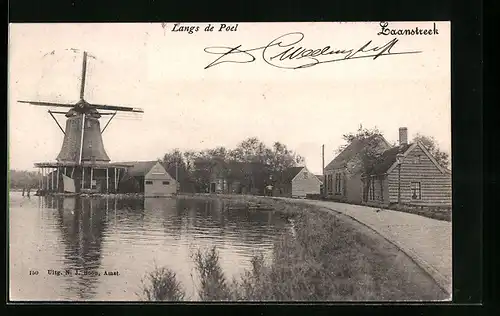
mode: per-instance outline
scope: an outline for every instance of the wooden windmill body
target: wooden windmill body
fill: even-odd
[[[75,104],[69,104],[33,101],[17,101],[23,103],[27,103],[38,106],[59,107],[71,108],[66,112],[48,111],[51,116],[64,134],[63,144],[55,162],[47,162],[35,163],[35,167],[40,168],[41,176],[39,186],[39,194],[45,194],[51,192],[79,193],[83,192],[96,193],[116,193],[118,189],[118,183],[125,170],[130,165],[111,163],[108,155],[105,150],[102,138],[102,134],[118,112],[130,112],[143,113],[143,110],[129,107],[97,104],[89,104],[84,98],[87,62],[87,53],[83,52],[83,58],[82,75],[80,93],[80,100]],[[67,117],[65,129],[63,129],[53,114],[63,114]],[[110,118],[101,131],[99,118],[108,114]],[[103,110],[109,112],[101,112],[97,110]]]

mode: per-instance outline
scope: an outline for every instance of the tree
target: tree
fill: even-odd
[[[35,188],[39,186],[40,176],[39,172],[33,172],[21,170],[9,170],[10,188],[14,189],[31,188]]]
[[[260,183],[261,181],[256,179],[269,179],[270,174],[304,163],[304,158],[299,155],[280,142],[275,142],[271,149],[267,146],[256,137],[250,137],[239,143],[236,148],[228,150],[227,148],[220,146],[198,151],[187,151],[183,153],[180,150],[176,149],[164,155],[162,162],[167,169],[177,164],[184,174],[189,175],[189,179],[196,184],[198,190],[204,192],[207,188],[213,175],[224,178],[230,182],[237,180],[243,180],[249,183]],[[182,181],[181,174],[179,174],[182,187]]]
[[[257,137],[251,137],[241,142],[240,142],[236,148],[230,151],[229,156],[232,159],[241,162],[252,162],[259,161],[264,163],[268,162],[266,161],[269,151],[265,144],[261,142]]]
[[[357,131],[349,133],[343,135],[343,138],[347,143],[339,147],[338,151],[341,152],[348,146],[354,142],[362,142],[361,148],[356,157],[353,157],[349,162],[346,169],[346,173],[349,175],[361,173],[367,174],[370,173],[374,166],[381,161],[383,151],[387,148],[381,145],[383,142],[383,136],[377,127],[371,128],[363,128],[361,124]],[[366,202],[368,195],[368,190],[371,184],[372,178],[368,176],[364,182],[363,198]]]
[[[273,172],[280,172],[288,168],[297,166],[305,163],[305,159],[301,156],[293,151],[288,149],[286,145],[276,141],[273,145],[273,148],[270,153],[271,154],[270,165]]]
[[[450,163],[449,154],[441,150],[438,146],[436,141],[434,137],[421,135],[422,134],[418,134],[413,138],[413,142],[420,142],[429,152],[441,166],[445,168],[449,168],[450,167]]]
[[[161,161],[162,164],[170,175],[175,177],[177,182],[178,182],[180,191],[186,192],[187,191],[193,191],[192,184],[192,179],[191,174],[190,167],[186,158],[186,153],[182,153],[179,149],[174,149],[168,153],[166,153]]]
[[[380,136],[382,136],[382,134],[377,127],[371,128],[363,128],[362,124],[360,124],[360,125],[356,132],[353,132],[345,134],[344,133],[342,137],[346,143],[338,147],[337,152],[339,153],[342,151],[355,140],[361,141],[371,137]]]

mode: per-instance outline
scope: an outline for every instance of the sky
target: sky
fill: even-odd
[[[86,24],[10,24],[9,29],[9,57],[8,109],[9,169],[35,170],[33,164],[37,162],[54,161],[60,151],[64,135],[48,113],[49,108],[17,103],[17,99],[71,103],[78,102],[83,51],[90,53],[84,97],[88,102],[143,108],[144,114],[118,114],[103,134],[104,147],[112,161],[155,160],[174,148],[196,150],[222,146],[233,148],[244,139],[255,136],[268,145],[278,140],[304,157],[309,170],[320,175],[322,171],[321,145],[325,145],[325,165],[335,157],[336,149],[344,143],[341,135],[356,131],[360,124],[366,128],[378,127],[390,143],[398,141],[398,127],[407,127],[410,141],[417,133],[434,137],[442,150],[451,153],[451,84],[450,61],[450,22],[435,23],[440,34],[387,36],[377,34],[381,29],[379,23],[239,23],[236,31],[218,31],[220,23],[210,23],[215,28],[212,32],[202,31],[209,23],[189,24],[183,22],[178,26],[199,26],[199,32],[172,31],[174,23]],[[399,39],[390,52],[420,51],[420,54],[405,54],[326,63],[303,69],[284,69],[271,66],[263,60],[261,51],[252,52],[256,61],[249,63],[224,63],[205,69],[217,56],[206,52],[205,48],[217,46],[234,47],[241,45],[240,49],[258,48],[290,32],[302,32],[304,37],[295,47],[321,49],[326,46],[338,49],[358,49],[371,40],[371,47],[383,45],[395,38]],[[390,23],[389,28],[396,29],[433,28],[433,22]],[[65,116],[57,115],[58,122],[64,127]],[[283,43],[290,42],[298,37],[289,36]],[[102,117],[101,128],[106,124],[107,118]],[[242,61],[246,56],[230,57]],[[321,60],[333,59],[329,56],[320,56]],[[297,59],[282,65],[302,62]],[[287,49],[274,47],[276,53]]]

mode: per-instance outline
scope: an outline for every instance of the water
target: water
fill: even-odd
[[[250,267],[251,256],[261,253],[270,258],[274,241],[283,233],[291,228],[289,224],[271,211],[226,210],[228,202],[217,200],[148,198],[135,200],[39,197],[23,198],[20,192],[11,192],[9,212],[10,300],[60,300],[137,301],[142,278],[156,267],[165,266],[174,270],[185,289],[189,299],[196,299],[197,276],[191,254],[197,249],[208,249],[215,245],[219,251],[222,269],[229,278],[237,277]],[[50,275],[49,270],[62,271],[62,276]],[[93,272],[86,275],[75,275],[75,270]],[[104,275],[105,271],[118,272],[118,275]],[[70,271],[71,275],[65,275],[66,270]],[[97,271],[102,275],[92,275]]]

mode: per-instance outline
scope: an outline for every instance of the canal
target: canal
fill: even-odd
[[[274,241],[290,228],[290,224],[271,211],[229,210],[227,201],[213,200],[162,198],[128,199],[60,197],[22,197],[20,192],[10,192],[9,217],[9,246],[10,300],[124,301],[138,301],[142,278],[156,267],[167,267],[175,271],[189,298],[196,299],[197,277],[192,255],[196,250],[216,246],[220,255],[221,265],[228,278],[237,277],[250,267],[250,259],[259,253],[270,259]]]

